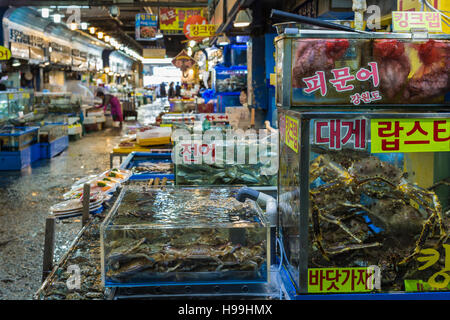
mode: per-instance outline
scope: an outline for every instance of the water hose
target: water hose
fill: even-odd
[[[257,202],[261,206],[266,208],[265,212],[267,219],[269,222],[270,226],[276,226],[278,217],[277,210],[277,203],[276,199],[266,194],[253,189],[248,187],[244,187],[239,190],[237,196],[236,194],[236,199],[241,202],[245,202],[246,199],[250,199]]]

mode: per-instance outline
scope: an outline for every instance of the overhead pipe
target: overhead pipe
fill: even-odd
[[[325,21],[315,18],[308,17],[301,15],[294,14],[274,9],[272,9],[271,13],[270,18],[276,18],[291,22],[291,21],[313,25],[320,27],[337,30],[342,31],[353,32],[366,33],[365,31],[357,30],[347,26],[333,23],[331,22]]]

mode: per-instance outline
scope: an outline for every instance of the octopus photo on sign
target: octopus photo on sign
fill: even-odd
[[[314,76],[316,71],[323,71],[328,72],[335,67],[335,62],[343,57],[349,47],[349,41],[346,39],[318,39],[306,40],[302,39],[295,43],[293,69],[293,86],[296,88],[305,88],[306,84],[303,80],[303,78]]]

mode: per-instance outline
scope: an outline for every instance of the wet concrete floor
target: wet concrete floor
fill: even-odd
[[[0,171],[0,299],[16,300],[31,299],[33,295],[41,286],[45,223],[45,219],[49,213],[49,208],[54,204],[63,201],[62,195],[69,190],[74,182],[79,179],[92,174],[99,174],[109,168],[109,154],[120,139],[121,131],[117,128],[108,128],[102,131],[89,133],[77,141],[71,141],[67,150],[52,159],[46,160],[39,160],[21,171]],[[67,250],[81,228],[81,216],[57,222],[56,230],[55,261],[59,259]],[[114,165],[119,165],[119,158],[115,158]]]

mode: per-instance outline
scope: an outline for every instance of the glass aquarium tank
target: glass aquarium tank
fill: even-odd
[[[280,146],[280,161],[278,191],[279,215],[279,234],[285,258],[283,264],[291,278],[298,294],[339,293],[450,291],[449,261],[450,257],[450,143],[450,113],[419,113],[409,109],[402,113],[385,111],[325,112],[279,110]]]
[[[217,93],[232,92],[239,92],[243,89],[247,87],[247,66],[235,66],[227,67],[215,66],[213,74],[213,85]]]
[[[49,112],[56,113],[71,113],[80,112],[81,108],[82,101],[80,96],[74,95],[70,92],[36,92],[34,96],[34,102],[35,108],[41,108],[45,109]]]
[[[210,185],[235,185],[258,186],[276,186],[277,182],[278,154],[277,135],[263,137],[256,134],[252,137],[237,141],[233,139],[228,140],[230,130],[215,130],[211,129],[203,133],[205,137],[211,133],[217,140],[208,141],[206,137],[204,141],[196,140],[185,140],[186,137],[175,139],[173,151],[174,155],[175,179],[177,185],[205,186]]]
[[[204,188],[186,188],[168,187],[161,189],[154,189],[129,185],[122,190],[116,203],[101,225],[101,248],[102,276],[105,286],[123,286],[127,287],[140,286],[196,284],[231,284],[266,283],[269,277],[270,261],[268,257],[270,250],[270,237],[268,224],[261,210],[255,202],[248,200],[244,203],[238,202],[234,197],[239,189],[225,188],[210,189]]]
[[[57,139],[68,135],[68,125],[64,123],[45,123],[44,125],[40,127],[39,132],[39,142],[45,142],[47,143],[55,141]]]
[[[6,91],[0,92],[0,122],[5,121],[9,119],[17,118],[20,113],[26,114],[33,111],[32,98],[33,100],[33,94],[32,90],[24,90],[20,91]]]
[[[449,61],[450,39],[449,34],[429,34],[423,35],[407,33],[365,33],[365,34],[326,30],[299,30],[295,33],[279,35],[275,40],[277,73],[276,102],[279,107],[288,108],[308,105],[325,106],[341,105],[367,107],[393,106],[400,104],[435,105],[450,104],[444,97],[450,88],[450,65]]]
[[[39,127],[35,127],[31,126],[27,127],[20,127],[9,125],[0,128],[0,151],[14,152],[22,150],[38,142],[38,137]]]
[[[8,104],[7,93],[5,92],[0,92],[0,123],[6,121],[8,118],[9,120],[9,111]]]

